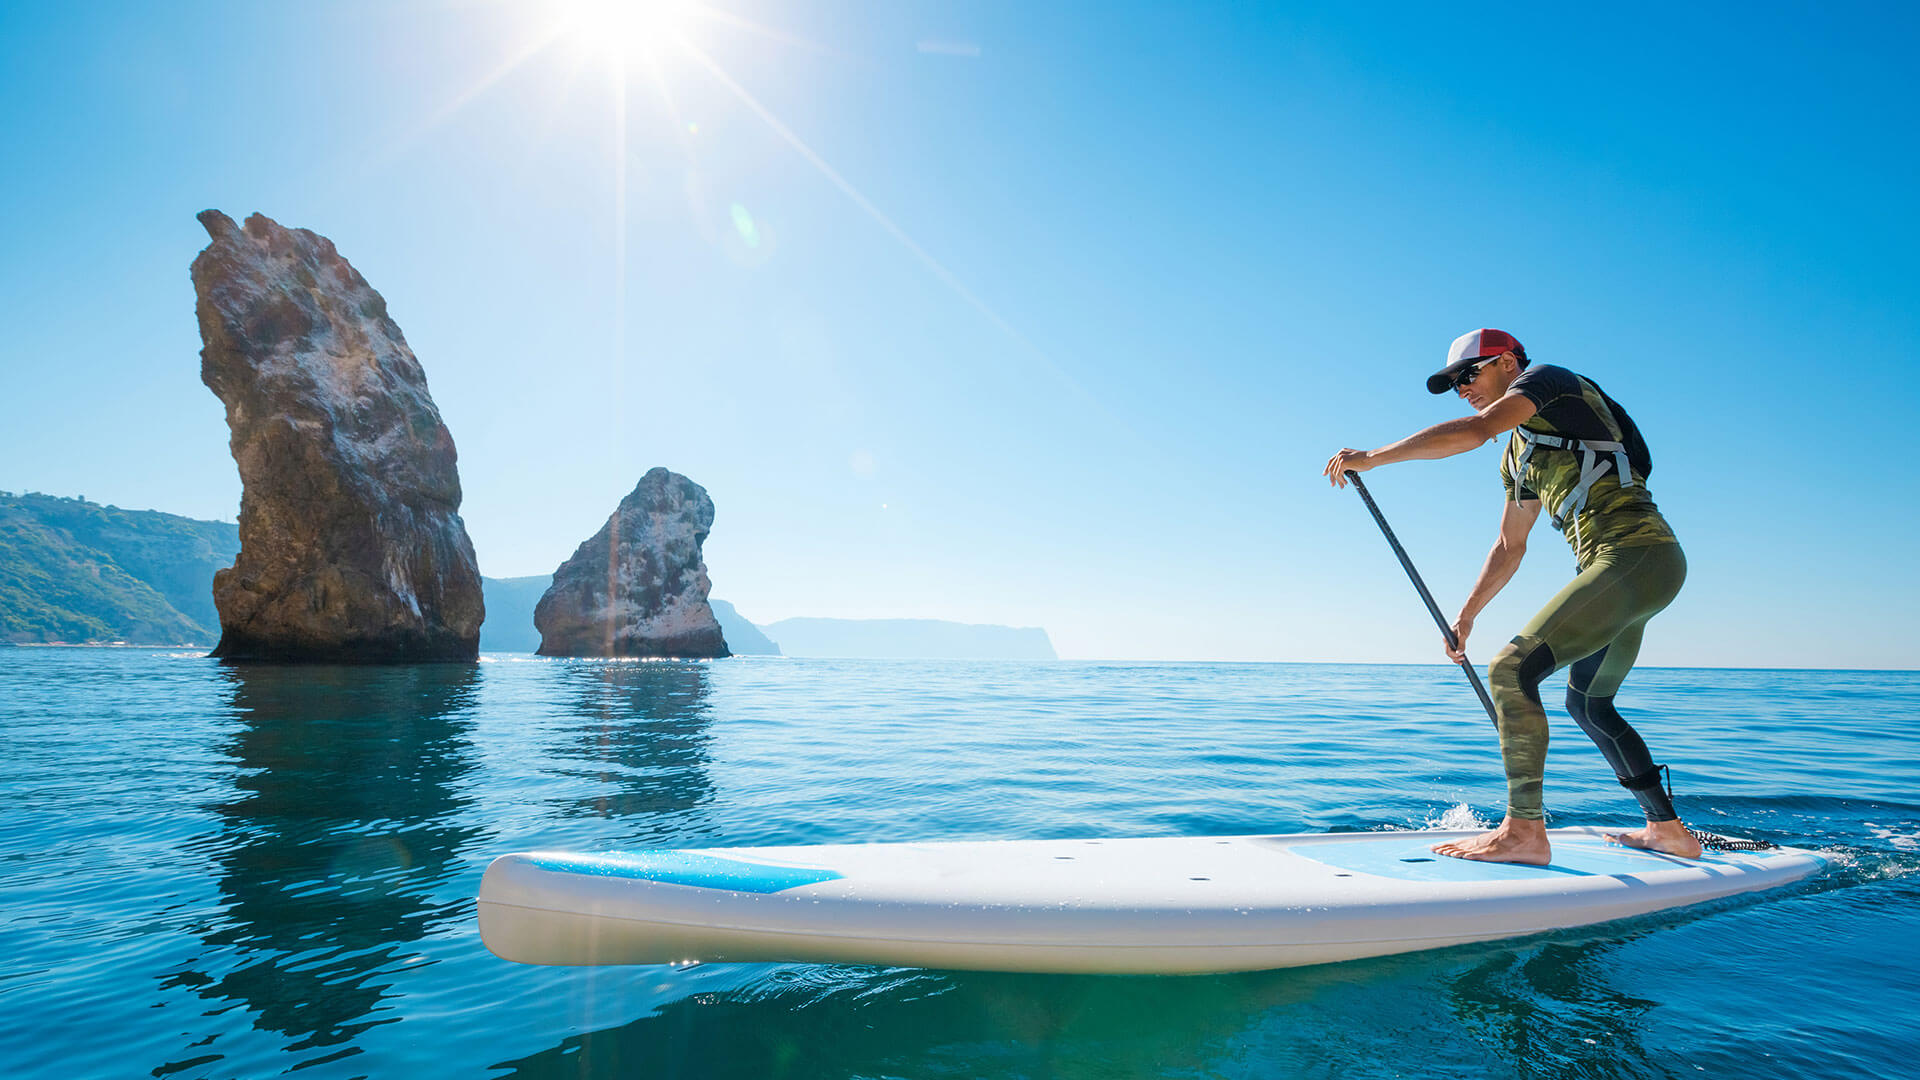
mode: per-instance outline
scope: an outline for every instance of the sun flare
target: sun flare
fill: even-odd
[[[665,48],[681,40],[690,20],[698,12],[698,5],[686,0],[555,0],[554,6],[564,35],[578,47],[617,58],[639,55],[656,56]]]

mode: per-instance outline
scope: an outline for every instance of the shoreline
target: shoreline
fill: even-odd
[[[165,644],[116,641],[108,642],[0,642],[0,648],[14,647],[21,648],[100,648],[123,649],[212,649],[214,645],[194,643],[177,643]]]

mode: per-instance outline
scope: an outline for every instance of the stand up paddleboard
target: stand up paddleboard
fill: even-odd
[[[1471,832],[1405,832],[1180,838],[885,844],[503,855],[488,866],[477,903],[482,940],[500,958],[531,964],[586,965],[722,961],[800,961],[1050,973],[1202,973],[1270,969],[1422,950],[1598,923],[1785,885],[1820,871],[1826,860],[1811,851],[1783,848],[1685,859],[1611,845],[1597,828],[1551,829],[1554,862],[1546,868],[1464,861],[1434,854],[1428,846]]]

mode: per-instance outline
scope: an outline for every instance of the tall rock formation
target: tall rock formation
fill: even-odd
[[[705,490],[685,477],[657,467],[648,472],[601,529],[556,570],[552,585],[535,607],[534,622],[542,637],[539,655],[562,656],[713,658],[731,655],[708,599],[710,584],[700,549],[711,529],[715,506]]]
[[[241,227],[217,210],[198,215],[213,241],[192,264],[202,339],[202,380],[225,404],[232,450],[243,482],[238,559],[213,579],[222,635],[213,655],[234,660],[396,662],[475,659],[484,604],[475,554],[458,512],[461,499],[454,444],[429,395],[424,374],[381,298],[325,238],[305,229],[290,230],[257,213]]]

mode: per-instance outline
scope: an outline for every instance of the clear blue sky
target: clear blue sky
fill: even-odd
[[[704,484],[719,508],[707,554],[716,593],[761,623],[789,616],[928,617],[1046,627],[1066,657],[1434,661],[1437,636],[1358,500],[1318,477],[1333,449],[1382,444],[1462,408],[1421,388],[1455,334],[1486,324],[1512,330],[1536,357],[1592,375],[1633,412],[1655,448],[1654,492],[1687,544],[1693,578],[1649,634],[1643,663],[1913,668],[1920,659],[1913,541],[1920,463],[1910,431],[1920,375],[1917,20],[1911,5],[1651,5],[1647,7],[937,3],[720,2],[620,24],[556,2],[13,4],[0,9],[5,256],[0,265],[0,486],[232,520],[240,491],[219,403],[200,383],[189,263],[206,242],[195,212],[261,213],[327,235],[390,302],[459,446],[467,525],[489,576],[551,572],[654,464]],[[1370,484],[1448,610],[1457,605],[1492,538],[1500,507],[1494,450],[1373,472]],[[1478,624],[1481,660],[1572,572],[1569,552],[1543,522],[1521,574]]]

